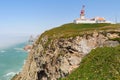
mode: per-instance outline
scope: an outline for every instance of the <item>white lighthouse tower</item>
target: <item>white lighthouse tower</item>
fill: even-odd
[[[84,11],[85,6],[83,4],[82,9],[80,13],[80,19],[83,20],[85,19],[85,9]]]

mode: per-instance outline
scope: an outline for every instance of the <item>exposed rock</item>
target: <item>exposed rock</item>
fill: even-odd
[[[22,71],[13,79],[16,80],[56,80],[60,78],[60,77],[64,77],[71,73],[71,72],[79,66],[81,61],[83,57],[87,54],[93,49],[97,47],[109,46],[111,47],[119,45],[119,42],[117,41],[113,41],[109,40],[110,36],[103,34],[103,32],[94,32],[90,34],[91,35],[87,34],[82,36],[77,36],[73,38],[74,37],[66,38],[62,38],[51,40],[51,41],[47,46],[47,48],[44,47],[44,46],[47,42],[48,41],[48,37],[46,36],[42,38],[41,43],[40,41],[38,45],[34,44],[34,45],[30,53],[29,54],[28,59],[27,59]],[[109,35],[113,35],[117,37],[120,36],[117,33],[113,34],[114,33],[109,33]]]
[[[33,46],[31,45],[26,45],[24,48],[24,50],[30,52],[30,50],[31,50]]]
[[[114,47],[119,45],[119,42],[117,41],[105,41],[104,44],[104,46],[110,47]]]
[[[111,34],[112,33],[108,33],[107,36],[107,37],[111,39],[118,38],[120,37],[119,34],[115,33]]]

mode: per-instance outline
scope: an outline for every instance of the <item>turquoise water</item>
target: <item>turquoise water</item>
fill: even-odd
[[[0,80],[10,80],[10,78],[21,70],[25,60],[27,56],[27,52],[24,51],[23,48],[25,45],[25,43],[21,43],[7,48],[1,49],[0,50]]]

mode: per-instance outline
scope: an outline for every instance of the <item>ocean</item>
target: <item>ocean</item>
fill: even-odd
[[[23,66],[28,54],[28,53],[23,50],[23,47],[27,44],[25,42],[23,43],[15,44],[11,46],[4,48],[0,48],[0,80],[9,80],[17,73],[22,69],[22,65]]]

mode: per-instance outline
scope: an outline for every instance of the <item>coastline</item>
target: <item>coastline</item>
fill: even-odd
[[[10,80],[16,73],[20,72],[24,63],[24,61],[27,57],[27,53],[26,55],[27,52],[23,50],[23,46],[24,47],[26,42],[22,42],[24,43],[19,43],[15,45],[11,45],[10,47],[2,48],[0,48],[0,63],[1,69],[0,76],[0,80]]]

